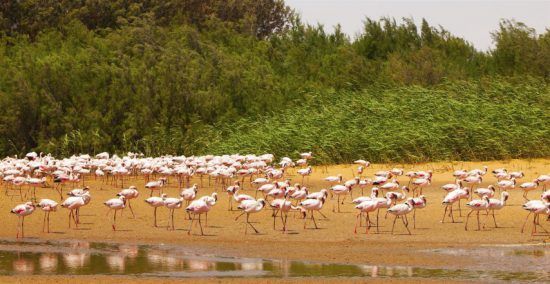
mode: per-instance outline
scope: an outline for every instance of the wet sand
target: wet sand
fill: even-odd
[[[92,282],[97,283],[111,283],[116,282],[120,284],[133,283],[150,283],[154,282],[169,283],[195,283],[199,284],[204,283],[241,283],[245,284],[252,283],[256,284],[281,283],[364,283],[366,279],[358,278],[348,278],[344,279],[338,278],[306,278],[288,279],[266,278],[240,278],[236,279],[228,278],[219,279],[215,278],[195,279],[168,279],[116,276],[26,276],[0,276],[0,283],[30,283],[31,281],[35,283],[69,283],[73,284],[88,283]],[[438,280],[419,279],[368,279],[369,283],[442,283]],[[462,281],[446,280],[445,283],[470,283],[473,281]]]
[[[380,265],[398,265],[455,268],[474,267],[478,264],[466,255],[449,256],[431,253],[431,249],[460,248],[474,248],[482,246],[517,245],[539,245],[550,240],[547,234],[530,235],[530,226],[528,232],[521,234],[520,229],[528,213],[521,209],[523,190],[510,190],[511,196],[506,207],[496,214],[499,227],[494,229],[492,219],[487,219],[487,229],[475,232],[476,218],[470,219],[470,231],[464,231],[464,217],[456,218],[457,223],[440,223],[444,208],[440,203],[445,193],[440,185],[453,182],[452,171],[463,168],[472,169],[487,165],[490,169],[504,167],[511,171],[524,171],[526,176],[517,183],[531,181],[539,175],[550,173],[550,160],[546,159],[482,162],[471,162],[437,163],[410,165],[397,164],[385,165],[373,165],[365,171],[371,177],[375,171],[401,167],[407,170],[434,170],[433,184],[423,192],[428,201],[428,207],[417,211],[417,229],[411,228],[412,235],[408,235],[402,223],[397,222],[394,236],[390,234],[392,219],[381,219],[380,234],[372,227],[370,234],[365,235],[362,227],[357,234],[353,233],[356,212],[348,197],[341,209],[341,213],[331,212],[337,200],[329,200],[322,211],[329,219],[317,219],[320,230],[311,229],[313,224],[308,223],[308,229],[303,229],[303,219],[289,218],[288,224],[290,231],[283,235],[279,222],[275,231],[272,227],[271,209],[251,216],[255,226],[262,233],[244,235],[244,219],[234,220],[240,211],[228,211],[228,198],[219,185],[208,186],[208,180],[192,180],[199,185],[199,196],[210,194],[216,187],[220,197],[216,206],[209,215],[208,226],[205,230],[206,236],[200,236],[198,227],[188,236],[189,223],[183,210],[176,210],[176,231],[166,230],[168,211],[164,208],[158,208],[159,229],[153,227],[153,209],[142,201],[149,196],[149,191],[144,189],[144,177],[125,179],[125,186],[136,185],[140,191],[140,197],[131,203],[137,218],[131,218],[130,210],[125,210],[122,217],[117,219],[117,231],[113,232],[111,228],[112,215],[106,216],[107,209],[103,204],[108,198],[113,198],[120,188],[86,176],[86,184],[91,187],[92,202],[81,210],[81,226],[77,229],[68,229],[68,211],[62,208],[51,214],[51,233],[42,233],[42,222],[43,214],[39,209],[25,220],[25,234],[27,238],[52,239],[78,239],[91,241],[145,244],[177,244],[192,248],[196,251],[224,256],[249,257],[346,263],[366,263]],[[322,178],[330,175],[343,174],[345,179],[352,178],[356,165],[338,165],[326,167],[322,166],[314,167],[312,176],[305,179],[305,185],[313,192],[329,186]],[[4,230],[0,230],[0,238],[15,238],[17,218],[8,213],[13,206],[21,202],[18,196],[3,196],[0,200],[0,212],[5,212]],[[59,195],[51,188],[38,188],[37,197],[59,200]],[[176,180],[172,178],[168,187],[163,190],[174,198],[180,194]],[[481,183],[483,187],[495,183],[495,179],[489,172]],[[33,276],[0,278],[0,281],[18,281],[27,278],[32,281]],[[541,188],[528,194],[531,199],[540,197]],[[244,193],[253,194],[251,185],[246,182]],[[300,182],[301,176],[292,175],[293,182]],[[400,177],[401,184],[406,184],[408,178]],[[550,231],[550,224],[543,220],[543,225]],[[360,189],[354,189],[354,197],[359,196]],[[17,190],[9,190],[8,195],[18,194]],[[463,205],[463,216],[468,212]],[[108,282],[109,277],[98,277]],[[370,195],[370,189],[363,194]],[[73,188],[66,184],[65,189]],[[80,279],[85,282],[89,277]],[[545,250],[549,246],[541,245]]]

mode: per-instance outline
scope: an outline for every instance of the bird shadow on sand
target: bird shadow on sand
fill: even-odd
[[[134,230],[128,229],[116,229],[115,232],[129,232]]]
[[[88,231],[92,229],[90,228],[84,228],[81,227],[77,228],[72,228],[72,230],[81,231]]]
[[[58,231],[51,231],[48,233],[55,234],[66,234],[66,232]]]
[[[214,237],[218,236],[214,234],[206,234],[206,233],[202,235],[198,233],[193,233],[189,236],[202,237]]]

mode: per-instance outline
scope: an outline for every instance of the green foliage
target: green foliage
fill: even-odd
[[[550,30],[538,35],[521,23],[504,21],[494,35],[496,49],[486,53],[475,50],[469,43],[423,21],[419,29],[411,19],[366,19],[363,32],[352,40],[338,28],[328,34],[322,26],[305,25],[282,0],[264,0],[222,1],[218,0],[46,1],[5,1],[0,4],[0,109],[0,155],[20,154],[30,150],[45,151],[64,156],[79,153],[141,151],[148,155],[270,151],[283,155],[312,148],[324,163],[348,161],[360,154],[377,161],[417,161],[447,159],[479,159],[548,156],[548,115],[541,111],[549,107],[548,80],[550,76]]]
[[[407,162],[422,162],[434,160],[477,160],[542,157],[550,155],[550,130],[548,109],[550,90],[547,85],[533,83],[517,84],[488,80],[490,81],[445,83],[434,89],[418,87],[400,87],[387,89],[383,86],[375,87],[359,92],[318,92],[307,105],[288,109],[278,114],[259,120],[243,119],[227,127],[228,134],[206,149],[203,153],[272,153],[281,156],[312,150],[320,163],[349,162],[359,158],[364,158],[378,162],[402,161]]]

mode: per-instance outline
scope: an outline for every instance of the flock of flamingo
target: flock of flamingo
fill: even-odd
[[[408,215],[412,214],[413,228],[416,228],[416,211],[427,206],[427,200],[422,191],[432,184],[432,171],[406,171],[396,168],[386,171],[377,171],[371,179],[364,174],[370,163],[364,160],[355,160],[354,179],[344,180],[342,174],[324,178],[327,188],[314,192],[308,190],[306,178],[314,172],[309,163],[313,157],[311,152],[300,154],[300,159],[294,161],[286,156],[278,163],[274,163],[274,156],[270,154],[261,155],[181,156],[145,157],[141,154],[129,153],[122,157],[101,153],[93,157],[89,155],[80,155],[62,159],[32,152],[23,158],[7,157],[0,162],[0,175],[6,190],[18,193],[21,199],[31,200],[16,206],[10,211],[20,218],[17,227],[17,238],[24,237],[24,219],[33,213],[37,207],[44,211],[43,231],[49,232],[50,213],[58,210],[59,205],[69,211],[69,226],[79,227],[80,219],[80,210],[92,201],[91,191],[84,179],[101,179],[103,183],[122,189],[112,198],[103,203],[112,214],[112,229],[116,231],[117,213],[127,208],[135,218],[131,203],[141,195],[136,185],[125,188],[124,183],[129,183],[132,177],[144,176],[146,182],[144,190],[149,191],[149,197],[143,200],[153,208],[153,226],[157,227],[157,209],[162,206],[169,210],[168,229],[175,230],[174,215],[175,210],[184,208],[190,221],[188,235],[196,225],[204,235],[203,220],[208,227],[208,212],[214,208],[218,200],[217,192],[199,197],[199,186],[191,182],[214,184],[215,191],[225,192],[228,198],[228,210],[238,209],[242,211],[235,220],[245,215],[245,235],[250,229],[259,232],[250,220],[251,215],[268,208],[272,209],[273,229],[280,218],[283,232],[287,232],[288,215],[293,213],[303,219],[303,227],[307,228],[308,222],[318,229],[316,214],[326,218],[322,211],[331,199],[333,212],[340,212],[340,206],[348,197],[357,210],[354,232],[364,226],[366,235],[373,226],[378,232],[381,219],[379,215],[381,210],[385,210],[384,219],[389,213],[393,216],[392,235],[398,218],[410,235]],[[493,169],[492,173],[498,182],[485,188],[479,187],[489,169],[457,170],[452,174],[457,182],[441,186],[444,191],[442,224],[448,218],[455,223],[455,210],[461,216],[461,199],[470,211],[466,214],[465,231],[472,213],[477,217],[477,231],[486,226],[487,219],[491,217],[497,228],[495,211],[503,209],[512,189],[520,189],[524,191],[523,197],[526,201],[522,208],[529,212],[521,229],[522,233],[529,218],[533,214],[532,235],[539,227],[548,233],[540,222],[540,215],[550,216],[550,190],[545,189],[550,183],[550,175],[541,175],[533,182],[515,183],[525,175],[521,172],[509,172],[505,169]],[[45,188],[52,188],[56,190],[61,200],[37,199],[37,186],[39,195]],[[169,184],[175,182],[181,191],[178,197],[170,197],[162,191]],[[541,199],[528,200],[528,193],[540,187],[542,191]],[[301,175],[301,183],[292,183],[291,176]],[[407,185],[400,185],[399,176],[407,179]],[[64,195],[63,190],[67,185],[73,188]],[[481,222],[479,213],[485,213],[485,221]],[[370,195],[363,194],[370,185]],[[247,185],[251,194],[245,194]],[[360,196],[353,198],[354,193]]]

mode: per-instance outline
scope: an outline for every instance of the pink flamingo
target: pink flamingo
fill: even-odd
[[[132,214],[133,218],[135,218],[135,215],[131,206],[131,199],[134,199],[138,197],[139,196],[139,192],[135,186],[130,186],[129,188],[125,189],[124,189],[117,194],[118,197],[123,196],[124,198],[125,206],[127,202],[127,204]]]
[[[503,208],[506,204],[506,200],[507,201],[509,197],[509,193],[505,191],[504,190],[501,194],[501,198],[499,199],[490,198],[489,200],[488,209],[492,211],[493,221],[494,219],[495,228],[498,228],[496,221],[495,214],[494,210],[499,210]]]
[[[300,201],[300,206],[305,210],[304,213],[304,228],[305,230],[307,224],[306,211],[309,211],[311,215],[311,219],[315,225],[315,229],[318,229],[314,216],[314,211],[320,212],[325,202],[326,197],[324,196],[319,199],[307,199],[301,202]]]
[[[43,222],[43,233],[46,227],[47,229],[47,233],[51,232],[50,231],[49,220],[50,220],[49,216],[52,211],[54,212],[58,210],[57,209],[58,203],[50,199],[41,199],[38,204],[37,206],[43,210],[45,212]]]
[[[154,208],[154,227],[157,227],[157,208],[160,207],[164,206],[164,200],[167,196],[166,194],[162,194],[160,197],[154,196],[150,197],[145,200],[145,202]]]
[[[388,213],[395,215],[395,217],[393,222],[392,229],[391,233],[393,234],[395,225],[397,218],[400,218],[405,226],[410,236],[412,234],[411,233],[408,227],[408,220],[406,219],[406,215],[415,209],[411,203],[411,200],[408,200],[407,202],[400,204],[395,205],[388,209]]]
[[[479,230],[481,230],[480,225],[480,223],[479,212],[483,210],[488,210],[489,206],[489,197],[485,196],[481,199],[476,199],[471,201],[466,204],[471,210],[470,211],[467,215],[465,225],[465,229],[467,232],[468,228],[468,221],[471,214],[475,211],[477,216],[478,231]],[[485,223],[483,227],[485,228]]]
[[[422,209],[426,207],[427,203],[427,201],[424,195],[420,195],[420,196],[415,198],[411,198],[407,199],[411,202],[409,202],[413,207],[414,211],[413,212],[413,228],[416,228],[416,217],[415,217],[417,208],[418,209]]]
[[[241,215],[246,214],[245,230],[245,234],[247,234],[248,226],[250,226],[256,233],[260,232],[251,224],[249,220],[250,214],[258,213],[259,212],[265,207],[266,203],[264,199],[260,199],[256,200],[245,200],[241,202],[237,208],[243,211],[242,213],[235,218],[236,222]]]
[[[443,223],[448,210],[450,205],[450,210],[449,215],[452,219],[452,223],[454,223],[453,206],[454,202],[458,202],[459,206],[459,216],[461,216],[460,200],[463,199],[468,199],[470,194],[468,188],[462,188],[449,192],[444,198],[442,204],[445,205],[445,211],[443,217],[441,221]]]
[[[24,218],[29,215],[33,213],[35,209],[35,205],[31,202],[26,202],[26,203],[15,206],[10,212],[17,215],[19,219],[18,221],[17,232],[17,237],[15,238],[19,238],[19,234],[21,230],[21,237],[24,238]]]
[[[113,231],[116,231],[116,218],[117,210],[121,210],[125,208],[125,197],[121,195],[122,196],[118,196],[118,198],[113,198],[108,200],[103,204],[109,208],[109,210],[106,215],[108,215],[111,210],[114,210],[112,227]]]
[[[200,216],[203,214],[208,213],[212,207],[205,199],[198,199],[200,200],[195,200],[188,205],[185,210],[189,214],[193,214],[194,216],[191,220],[190,226],[188,231],[188,235],[190,235],[192,230],[192,226],[196,216],[198,215],[198,223],[200,227],[201,233],[201,235],[204,235]]]
[[[529,182],[523,183],[519,186],[524,192],[523,197],[527,202],[529,199],[527,197],[528,192],[534,190],[539,186],[539,182],[536,178],[533,182]]]

